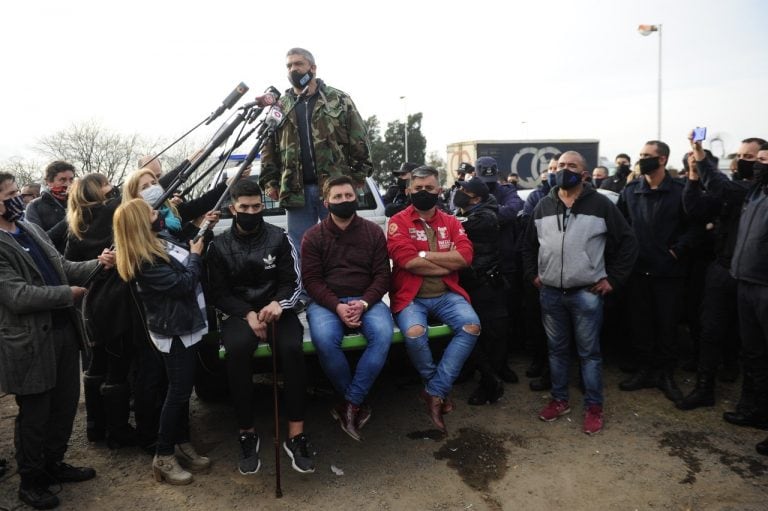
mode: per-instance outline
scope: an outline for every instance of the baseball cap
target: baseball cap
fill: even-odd
[[[476,176],[480,177],[485,183],[495,183],[498,179],[498,166],[495,158],[484,156],[477,159],[475,164],[476,172]]]
[[[460,181],[459,184],[465,191],[473,194],[480,197],[485,201],[488,197],[490,192],[488,187],[482,178],[476,176],[469,180],[465,181]]]

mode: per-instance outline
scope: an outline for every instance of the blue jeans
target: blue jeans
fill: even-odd
[[[197,355],[198,343],[186,348],[180,338],[174,336],[170,352],[162,354],[168,378],[168,389],[161,413],[156,453],[160,455],[173,455],[175,445],[190,442],[189,423],[189,401],[194,383]]]
[[[304,195],[305,203],[303,207],[297,208],[286,208],[287,227],[288,235],[299,253],[303,236],[306,231],[328,215],[328,210],[324,207],[319,186],[314,184],[304,186]]]
[[[602,366],[602,358],[600,348],[600,335],[603,319],[603,296],[589,292],[586,288],[576,291],[565,293],[557,289],[544,286],[540,291],[540,297],[543,324],[547,335],[552,386],[552,398],[559,400],[568,400],[569,365],[571,340],[574,335],[581,366],[582,376],[585,389],[584,404],[588,406],[593,404],[602,405],[603,401]]]
[[[471,305],[462,296],[452,292],[447,292],[441,296],[433,298],[416,298],[395,316],[399,328],[404,335],[407,352],[411,361],[425,382],[425,389],[430,395],[446,398],[449,393],[465,362],[471,353],[479,335],[465,331],[467,325],[480,325],[478,317]],[[446,348],[439,363],[435,364],[428,341],[427,318],[431,314],[449,326],[455,334]],[[423,334],[417,337],[408,337],[407,332],[413,326],[423,326]]]
[[[320,365],[336,389],[347,401],[358,406],[363,402],[384,365],[391,343],[393,332],[393,321],[390,309],[381,300],[371,306],[363,315],[360,330],[367,341],[367,346],[357,365],[353,377],[346,357],[341,348],[341,343],[344,332],[344,324],[336,313],[314,302],[309,305],[307,315],[312,341],[317,350]],[[360,298],[358,296],[339,299],[343,303]]]

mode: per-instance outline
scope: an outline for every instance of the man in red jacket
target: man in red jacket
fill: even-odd
[[[341,176],[326,181],[323,192],[324,205],[331,214],[307,231],[303,239],[301,250],[302,277],[306,291],[313,300],[307,311],[312,341],[317,350],[319,362],[338,393],[344,397],[344,402],[332,409],[331,415],[339,421],[342,430],[355,440],[361,441],[360,430],[370,419],[371,409],[364,401],[386,360],[392,338],[393,322],[389,308],[382,301],[382,297],[389,291],[390,269],[385,237],[379,226],[356,215],[357,197],[351,177]],[[344,332],[358,329],[367,339],[367,346],[353,375],[341,347]]]
[[[446,431],[442,415],[453,410],[453,403],[447,399],[453,384],[476,342],[480,331],[480,322],[470,303],[466,292],[459,284],[458,270],[468,267],[472,263],[473,246],[456,218],[439,210],[436,206],[441,189],[436,168],[423,166],[413,170],[409,186],[411,205],[391,219],[388,229],[388,251],[393,263],[393,286],[390,294],[392,310],[400,330],[404,333],[407,351],[411,360],[426,384],[420,395],[425,402],[428,414],[439,430]],[[431,314],[452,328],[454,336],[446,348],[440,361],[435,363],[428,343],[427,316]]]

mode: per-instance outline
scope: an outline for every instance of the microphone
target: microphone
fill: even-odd
[[[250,108],[256,106],[262,108],[273,105],[280,99],[281,93],[273,86],[269,86],[265,91],[265,93],[259,96],[256,96],[255,101],[244,104],[241,108],[245,109]]]
[[[243,82],[241,82],[222,102],[222,104],[213,112],[211,114],[205,124],[207,125],[220,116],[225,111],[233,107],[239,100],[250,88]]]
[[[258,136],[261,137],[265,131],[272,131],[280,126],[284,119],[284,115],[278,102],[272,106],[267,114],[265,119],[258,133]]]

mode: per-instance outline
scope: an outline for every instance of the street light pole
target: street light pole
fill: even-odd
[[[403,100],[404,118],[405,116],[404,127],[404,151],[405,153],[404,158],[404,162],[408,162],[408,118],[407,109],[406,96],[400,96],[400,99]]]
[[[639,25],[638,30],[642,36],[647,36],[654,32],[658,32],[659,43],[658,50],[658,74],[657,97],[657,140],[661,140],[662,112],[662,27],[661,23],[656,25]]]

